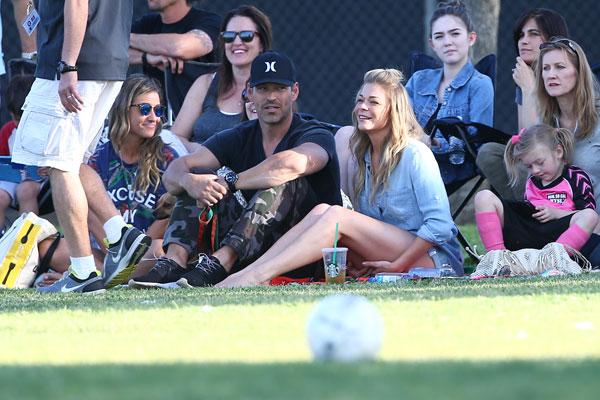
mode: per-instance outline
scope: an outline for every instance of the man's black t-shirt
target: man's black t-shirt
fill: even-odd
[[[295,113],[290,128],[273,153],[276,153],[294,148],[304,143],[314,143],[322,147],[328,154],[329,160],[325,167],[319,171],[306,177],[312,192],[306,203],[302,205],[302,211],[307,212],[318,203],[325,203],[336,205],[341,205],[339,165],[335,148],[335,141],[331,132],[316,120],[305,120]],[[203,143],[215,156],[221,164],[227,166],[236,172],[240,173],[261,163],[266,158],[262,142],[262,134],[258,119],[240,124],[233,128],[217,133]],[[244,191],[245,199],[250,199],[256,191]]]
[[[153,13],[145,15],[133,23],[131,30],[132,33],[143,34],[153,34],[170,33],[183,34],[193,30],[202,30],[211,38],[213,45],[213,50],[209,53],[199,58],[194,59],[194,61],[213,63],[217,61],[218,47],[219,43],[218,39],[221,21],[221,17],[214,13],[202,10],[191,8],[189,12],[180,20],[171,24],[163,24],[159,13]],[[196,77],[194,76],[187,76],[185,69],[183,74],[174,74],[173,79],[174,87],[169,87],[169,100],[175,114],[177,114],[190,87],[193,83]],[[163,72],[157,68],[150,66],[144,67],[144,73],[158,80],[164,87],[165,85]]]

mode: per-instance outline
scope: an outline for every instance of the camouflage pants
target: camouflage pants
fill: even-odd
[[[217,235],[220,240],[217,248],[228,246],[234,250],[238,257],[238,262],[234,270],[240,269],[249,264],[261,255],[288,230],[302,219],[308,210],[303,210],[303,204],[311,194],[311,190],[305,178],[300,178],[275,187],[258,191],[248,203],[247,207],[243,208],[231,194],[219,202],[213,209],[217,217]],[[209,248],[210,232],[205,233],[200,243],[198,240],[200,208],[196,205],[196,201],[187,195],[178,196],[164,239],[164,247],[172,243],[182,246],[191,256],[191,263],[196,254],[200,251],[205,252]]]

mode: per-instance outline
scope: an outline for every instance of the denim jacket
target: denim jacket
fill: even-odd
[[[466,122],[476,122],[493,126],[494,89],[490,78],[476,70],[471,62],[467,62],[458,74],[445,90],[443,102],[437,116],[439,118],[454,116],[460,118]],[[442,80],[443,68],[422,70],[415,72],[408,82],[406,88],[412,103],[415,114],[419,123],[424,127],[437,108],[438,104],[437,92]],[[449,183],[460,179],[467,169],[444,162],[443,158],[438,158],[444,182]],[[436,154],[448,154],[448,143],[438,131],[435,136],[439,144],[431,149]]]
[[[365,155],[366,170],[365,179],[365,189],[358,195],[358,210],[364,214],[412,233],[433,244],[441,251],[448,253],[455,260],[453,268],[462,274],[462,256],[459,244],[456,239],[457,229],[451,217],[449,203],[437,164],[431,151],[426,145],[416,139],[410,139],[408,145],[403,151],[400,161],[390,176],[387,187],[378,189],[374,197],[373,202],[369,202],[371,181],[371,163],[369,151]]]

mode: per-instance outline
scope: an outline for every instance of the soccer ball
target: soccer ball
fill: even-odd
[[[327,296],[318,303],[309,317],[307,324],[307,336],[310,349],[315,359],[321,361],[335,361],[348,362],[371,359],[375,358],[382,344],[384,331],[382,319],[376,307],[365,298],[361,296],[345,294]]]

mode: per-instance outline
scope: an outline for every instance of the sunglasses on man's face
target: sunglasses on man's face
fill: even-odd
[[[247,43],[253,41],[254,37],[257,32],[251,31],[225,31],[221,33],[221,37],[222,37],[224,42],[227,43],[232,43],[238,35],[242,41]]]
[[[141,103],[139,104],[133,104],[129,107],[137,107],[139,110],[141,115],[144,116],[148,116],[153,111],[155,116],[159,118],[163,117],[165,113],[165,107],[159,104],[154,106],[148,103]]]

